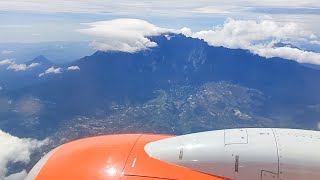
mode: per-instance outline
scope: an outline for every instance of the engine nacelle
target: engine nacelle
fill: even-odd
[[[167,162],[202,172],[238,180],[304,180],[320,180],[320,132],[312,131],[281,129],[232,129],[228,130],[214,131],[185,135],[150,143],[145,148],[146,152],[152,157]]]
[[[257,129],[236,129],[213,131],[180,136],[164,135],[131,134],[121,135],[110,135],[87,138],[65,144],[51,151],[38,162],[28,175],[27,180],[73,179],[82,180],[89,179],[120,180],[144,180],[171,179],[192,180],[196,179],[209,180],[320,180],[320,132],[314,131],[279,129]]]

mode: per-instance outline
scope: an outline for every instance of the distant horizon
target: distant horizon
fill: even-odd
[[[233,2],[224,2],[216,0],[203,0],[199,1],[187,0],[180,0],[172,1],[168,0],[156,1],[138,0],[106,1],[92,0],[80,1],[72,0],[68,1],[60,0],[55,1],[31,0],[26,1],[16,0],[5,0],[0,2],[0,13],[2,17],[0,27],[0,43],[15,43],[90,42],[90,46],[96,50],[107,51],[111,50],[127,52],[133,52],[157,46],[147,37],[167,32],[181,33],[188,37],[199,38],[213,46],[221,46],[234,49],[244,49],[267,58],[274,57],[280,57],[294,60],[303,63],[320,64],[320,5],[318,0],[291,1],[287,0],[263,0],[259,1],[251,0],[241,0]],[[272,47],[279,42],[288,43],[301,48],[299,50],[289,47]],[[8,48],[2,48],[0,51],[6,53],[13,51]]]
[[[80,1],[72,0],[68,1],[58,0],[53,3],[52,1],[34,0],[25,1],[17,0],[4,0],[0,2],[0,13],[2,17],[0,26],[1,42],[16,42],[65,41],[87,41],[91,40],[90,36],[86,36],[76,31],[85,27],[84,23],[90,23],[100,21],[107,21],[122,18],[127,18],[140,19],[165,28],[180,29],[186,27],[194,31],[209,30],[217,26],[222,26],[227,19],[244,20],[258,20],[264,17],[270,17],[276,22],[281,24],[289,22],[295,23],[299,26],[320,36],[319,27],[320,29],[320,3],[316,0],[290,1],[286,0],[276,1],[263,0],[259,1],[249,0],[241,0],[233,2],[224,2],[216,0],[203,0],[199,1],[185,0],[169,1],[171,0],[156,1],[138,0],[106,1],[92,0]]]

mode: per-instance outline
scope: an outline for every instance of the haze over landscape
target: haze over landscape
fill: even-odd
[[[213,0],[157,1],[99,1],[93,0],[81,1],[5,0],[0,2],[1,25],[0,36],[0,179],[23,179],[34,164],[47,152],[53,148],[75,139],[104,134],[131,133],[150,133],[183,134],[212,130],[243,127],[272,127],[320,130],[320,4],[315,0],[291,1],[258,1],[246,0],[221,2]]]

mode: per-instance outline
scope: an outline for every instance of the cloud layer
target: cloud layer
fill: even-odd
[[[129,0],[114,1],[110,0],[88,0],[84,1],[72,0],[64,1],[66,0],[56,0],[54,4],[46,5],[52,1],[46,0],[30,0],[26,1],[16,0],[2,0],[0,3],[0,10],[11,11],[57,12],[88,13],[103,13],[117,15],[138,15],[153,14],[170,16],[174,15],[185,16],[190,16],[202,14],[211,14],[244,11],[248,11],[269,12],[269,8],[271,9],[275,8],[282,13],[288,10],[285,9],[293,9],[289,12],[296,12],[302,9],[309,9],[308,13],[318,13],[315,11],[310,11],[311,8],[319,8],[320,6],[318,0],[305,0],[301,1],[293,0],[262,0],[258,1],[252,0],[222,1],[216,0],[174,0],[176,1],[168,0],[157,1],[141,0],[137,0],[133,2]]]
[[[41,141],[40,141],[33,139],[24,139],[26,138],[21,139],[17,137],[11,135],[0,130],[0,179],[8,180],[19,179],[23,179],[26,175],[26,171],[24,170],[18,173],[10,175],[7,178],[6,175],[8,170],[7,167],[9,163],[16,163],[18,162],[26,164],[30,161],[30,157],[33,152],[34,151],[47,144],[49,141],[48,139]]]
[[[140,50],[144,50],[150,48],[155,47],[158,45],[146,37],[151,36],[156,36],[166,32],[171,32],[172,30],[167,29],[158,27],[145,21],[136,19],[116,19],[116,20],[97,22],[92,23],[88,24],[89,28],[80,30],[79,31],[92,36],[96,39],[90,44],[95,48],[102,51],[119,51],[133,53]]]
[[[4,11],[5,18],[1,25],[0,31],[3,36],[2,41],[11,42],[19,42],[23,41],[28,42],[37,42],[40,40],[52,41],[61,40],[71,40],[76,41],[83,40],[87,40],[86,36],[74,32],[73,30],[79,28],[79,22],[89,22],[106,18],[121,18],[125,17],[146,19],[171,28],[178,28],[181,26],[186,26],[199,29],[203,27],[209,28],[206,22],[214,21],[215,24],[223,22],[227,18],[255,19],[266,14],[272,16],[277,22],[293,21],[307,28],[312,29],[320,35],[318,31],[320,27],[320,3],[316,0],[258,0],[244,0],[230,1],[208,0],[163,0],[159,1],[141,0],[121,0],[117,1],[107,0],[102,1],[100,0],[55,0],[54,4],[49,0],[0,0],[0,10]],[[18,28],[27,26],[27,28]],[[51,2],[50,6],[46,5]]]
[[[215,27],[211,30],[200,31],[193,34],[192,36],[200,38],[206,40],[210,45],[217,46],[222,46],[230,48],[247,48],[253,44],[256,44],[262,42],[269,42],[273,40],[284,41],[308,40],[312,39],[316,39],[316,36],[310,32],[304,30],[294,23],[290,23],[280,24],[276,22],[272,19],[264,19],[259,21],[253,20],[237,20],[229,19],[221,26]]]
[[[270,17],[265,17],[259,20],[239,20],[229,19],[221,26],[216,26],[209,30],[205,30],[194,32],[188,28],[183,28],[179,30],[161,28],[142,20],[132,19],[119,19],[88,24],[89,28],[80,30],[82,32],[93,36],[95,40],[92,42],[92,46],[98,50],[105,51],[119,51],[132,53],[150,48],[157,47],[156,43],[151,41],[148,37],[170,32],[171,33],[181,33],[188,37],[198,38],[203,40],[212,46],[222,46],[228,48],[249,50],[253,53],[267,58],[278,57],[293,60],[301,63],[320,64],[320,54],[315,52],[307,51],[291,46],[277,47],[276,44],[281,43],[298,44],[303,43],[316,44],[320,40],[317,36],[311,32],[301,27],[295,23],[279,23],[275,21]]]
[[[278,57],[293,60],[302,63],[320,64],[320,54],[299,49],[295,47],[285,46],[287,47],[276,47],[275,44],[281,42],[297,44],[304,42],[318,41],[318,37],[310,31],[305,30],[294,23],[286,23],[282,24],[275,22],[271,17],[257,21],[253,20],[237,20],[229,19],[221,26],[214,27],[212,30],[207,30],[196,32],[192,32],[190,29],[184,28],[182,33],[188,36],[201,39],[205,41],[210,45],[215,46],[221,46],[236,49],[245,49],[249,50],[253,53],[267,58]]]

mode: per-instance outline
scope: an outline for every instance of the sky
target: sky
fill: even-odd
[[[271,57],[280,52],[270,52],[270,50],[252,47],[252,41],[263,41],[266,48],[267,40],[270,47],[276,41],[284,41],[298,45],[305,46],[305,49],[320,46],[320,3],[316,0],[239,0],[235,1],[227,0],[223,1],[217,0],[163,0],[159,1],[141,0],[121,0],[117,1],[107,0],[103,1],[97,0],[14,0],[1,0],[0,5],[0,43],[16,42],[23,43],[35,43],[47,41],[93,41],[92,45],[98,50],[113,50],[105,47],[111,44],[101,43],[110,40],[110,36],[106,37],[107,33],[115,35],[110,29],[105,32],[97,31],[97,28],[119,29],[120,23],[107,25],[107,27],[100,26],[98,22],[106,22],[118,19],[136,19],[144,21],[149,24],[160,29],[165,29],[180,33],[181,28],[189,36],[205,40],[209,45],[248,49],[252,52],[267,57]],[[134,38],[130,45],[126,42],[116,44],[116,49],[131,52],[141,49],[141,44],[133,48]],[[246,37],[234,31],[230,31],[231,27],[242,33],[247,33]],[[303,62],[305,57],[293,57],[298,61]],[[1,53],[9,53],[11,49],[3,49]],[[308,53],[307,58],[316,56]],[[121,39],[125,33],[116,36]],[[262,34],[266,34],[266,37],[256,37]],[[149,39],[139,37],[143,39],[145,44]],[[301,52],[295,52],[296,56],[300,56]],[[128,21],[122,21],[126,27]],[[100,33],[99,41],[96,33]],[[141,36],[148,35],[145,31]],[[119,47],[126,44],[127,48]],[[150,33],[155,36],[159,33]],[[227,38],[228,42],[222,42]],[[148,42],[150,46],[154,42]],[[272,34],[278,32],[277,36]]]
[[[95,50],[110,51],[122,51],[131,53],[158,46],[155,42],[149,41],[148,36],[159,35],[163,33],[180,33],[186,36],[201,39],[213,46],[222,46],[227,48],[244,49],[267,58],[278,57],[294,60],[298,62],[320,65],[320,3],[316,0],[241,0],[233,1],[227,0],[223,1],[217,0],[163,0],[159,1],[141,0],[123,0],[115,1],[107,0],[103,1],[97,0],[2,0],[0,4],[0,43],[35,43],[53,41],[80,42],[91,42],[90,46]],[[12,65],[13,69],[24,69],[33,68],[26,65],[17,63]],[[11,53],[12,49],[1,49],[1,53],[4,57]],[[290,44],[285,47],[276,47],[278,43]],[[291,44],[299,49],[291,47]]]
[[[145,20],[160,27],[179,29],[184,27],[188,27],[194,31],[207,30],[215,26],[223,24],[229,18],[240,20],[254,20],[265,16],[272,17],[274,21],[282,23],[293,22],[319,35],[320,21],[320,3],[316,0],[241,0],[233,1],[227,0],[223,1],[219,0],[161,0],[157,1],[143,0],[118,0],[120,1],[106,0],[102,1],[98,0],[57,0],[53,1],[49,0],[0,0],[0,36],[1,42],[30,42],[53,41],[81,41],[90,40],[90,36],[87,36],[77,31],[83,27],[83,23],[111,20],[118,18],[132,18]]]

